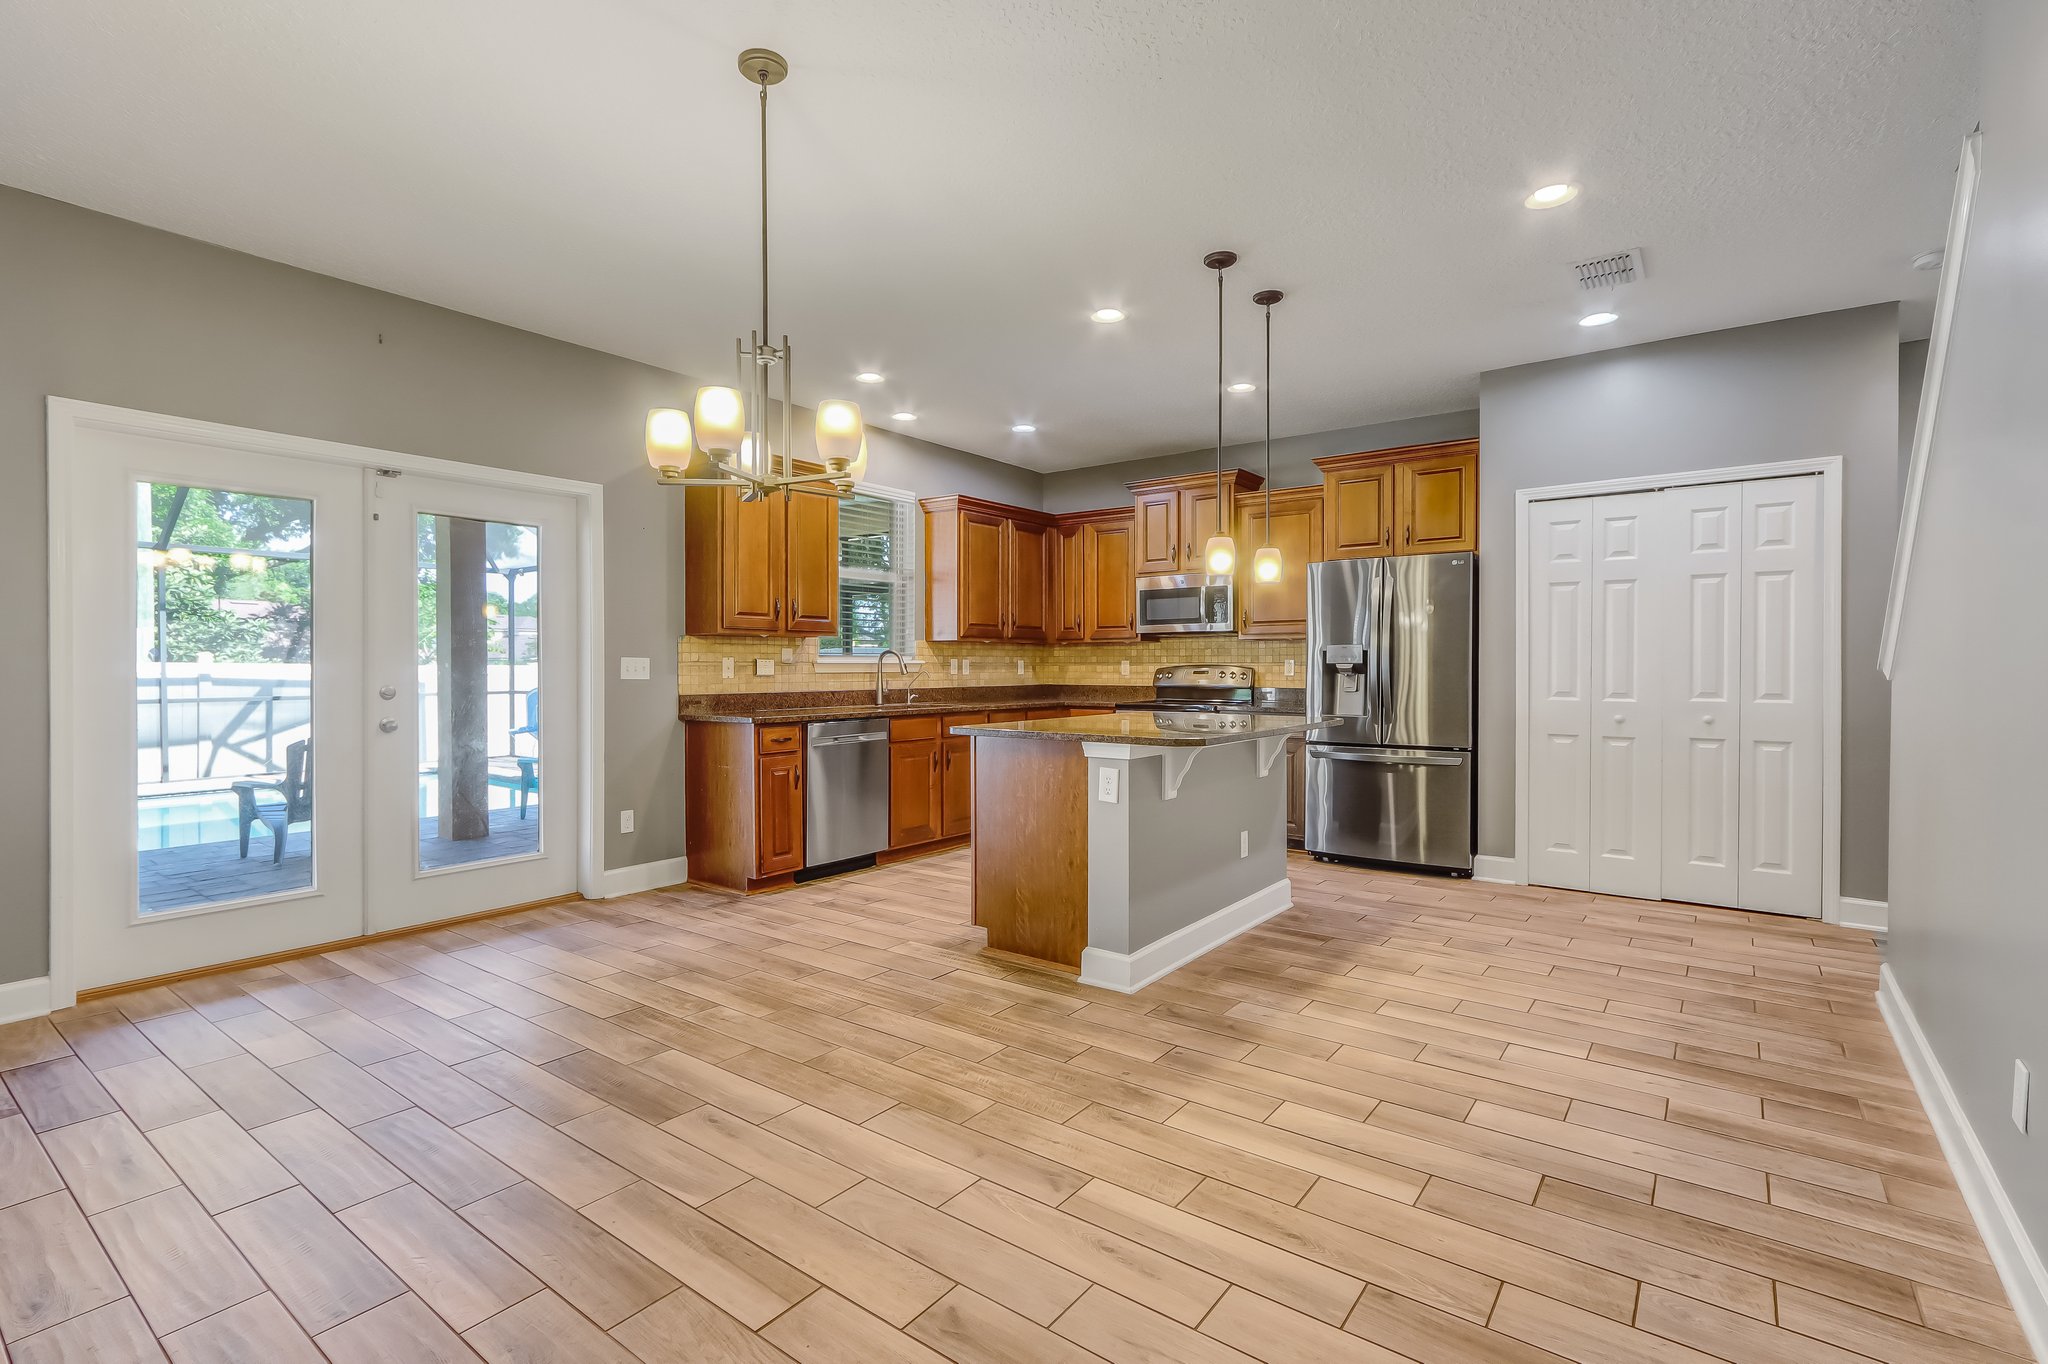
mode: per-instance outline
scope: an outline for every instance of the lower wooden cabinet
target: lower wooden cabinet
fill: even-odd
[[[1287,740],[1287,772],[1286,839],[1291,846],[1301,847],[1305,838],[1306,774],[1306,741],[1299,735]]]
[[[803,729],[801,725],[695,721],[685,724],[685,824],[692,880],[737,891],[750,891],[788,883],[804,863],[805,842]]]
[[[940,744],[941,761],[940,784],[940,836],[948,839],[970,835],[973,823],[973,742],[971,736],[955,735],[951,732],[954,726],[983,723],[987,718],[986,714],[964,713],[945,716],[942,725]]]
[[[891,720],[889,751],[889,848],[893,850],[938,840],[943,822],[940,737],[940,723],[936,715]]]
[[[803,780],[803,751],[762,754],[757,758],[755,816],[756,840],[756,875],[762,877],[795,872],[804,866],[805,844]]]

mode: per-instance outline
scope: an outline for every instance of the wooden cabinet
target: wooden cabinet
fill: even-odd
[[[1043,513],[953,495],[921,502],[925,515],[925,638],[936,641],[999,639],[1044,642],[1051,638],[1054,613],[1052,531],[1056,521]]]
[[[735,488],[690,488],[685,491],[685,630],[692,635],[827,635],[837,632],[838,550],[838,498],[819,492],[772,493],[752,502],[742,501]]]
[[[1287,769],[1286,840],[1292,846],[1301,847],[1305,838],[1306,794],[1306,740],[1299,735],[1287,740]]]
[[[1238,552],[1241,563],[1240,634],[1245,637],[1307,638],[1308,566],[1323,559],[1325,532],[1324,492],[1320,487],[1306,487],[1272,491],[1270,541],[1282,555],[1282,577],[1275,583],[1262,583],[1253,579],[1251,567],[1255,551],[1268,542],[1267,501],[1265,494],[1246,496],[1239,519]]]
[[[1476,550],[1477,545],[1478,441],[1469,440],[1319,458],[1315,462],[1324,472],[1324,557],[1333,559]]]
[[[1054,606],[1051,634],[1054,643],[1077,642],[1086,639],[1085,606],[1087,586],[1086,563],[1086,546],[1083,524],[1062,520],[1055,531],[1053,555],[1053,589],[1051,594]]]
[[[1238,499],[1264,486],[1262,476],[1243,469],[1226,469],[1219,480],[1213,473],[1140,481],[1128,485],[1133,494],[1135,525],[1135,576],[1168,573],[1196,573],[1204,571],[1201,557],[1205,542],[1221,528],[1235,525]]]
[[[787,884],[804,863],[805,844],[803,728],[799,725],[760,725],[749,722],[691,721],[685,727],[685,825],[691,877],[696,881],[740,892]]]
[[[949,839],[971,834],[973,819],[973,742],[971,736],[955,735],[951,732],[954,726],[983,723],[988,717],[982,713],[964,713],[944,716],[941,727],[940,749],[941,759],[940,786],[940,836]]]
[[[1135,568],[1135,527],[1129,514],[1085,522],[1082,527],[1085,582],[1082,606],[1084,638],[1092,642],[1136,639]]]
[[[1396,552],[1417,554],[1476,550],[1477,466],[1476,443],[1428,457],[1405,460],[1395,466],[1395,503],[1401,541]]]
[[[889,848],[897,849],[930,842],[942,836],[943,812],[940,723],[936,716],[922,716],[891,721],[889,748]]]
[[[801,751],[763,754],[758,756],[755,811],[756,851],[756,876],[763,877],[798,871],[804,864],[804,840],[803,755]]]

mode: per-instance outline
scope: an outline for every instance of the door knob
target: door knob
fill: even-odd
[[[1613,717],[1613,722],[1618,725],[1624,723],[1625,723],[1625,715],[1617,713]]]
[[[395,718],[389,717],[385,717],[379,721],[379,727],[380,731],[387,733],[395,732],[398,727],[398,722]]]
[[[1702,717],[1702,723],[1709,726],[1714,725],[1716,718],[1712,715],[1707,715]]]
[[[378,694],[381,699],[390,700],[395,698],[396,694],[396,688],[391,685],[387,684],[379,688]]]

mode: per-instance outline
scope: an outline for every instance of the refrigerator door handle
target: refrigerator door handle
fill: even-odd
[[[1307,749],[1309,758],[1372,763],[1384,765],[1451,766],[1462,765],[1467,759],[1467,755],[1460,753],[1421,753],[1371,749],[1322,747],[1312,744]]]

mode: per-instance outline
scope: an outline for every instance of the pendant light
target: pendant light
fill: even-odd
[[[1238,261],[1237,253],[1229,251],[1216,251],[1204,257],[1204,266],[1215,271],[1217,287],[1217,373],[1216,377],[1217,427],[1215,466],[1218,518],[1217,532],[1206,540],[1203,551],[1203,560],[1208,574],[1230,575],[1236,567],[1236,547],[1225,520],[1225,511],[1228,506],[1223,494],[1222,455],[1225,387],[1223,373],[1223,272]]]
[[[1265,583],[1279,582],[1283,574],[1283,563],[1280,550],[1271,543],[1272,529],[1271,508],[1272,470],[1271,374],[1272,370],[1272,306],[1283,299],[1284,294],[1277,290],[1264,290],[1254,294],[1253,301],[1265,310],[1265,443],[1266,449],[1264,529],[1261,546],[1253,555],[1252,574],[1254,581]]]
[[[738,486],[742,500],[755,501],[772,490],[827,483],[838,494],[846,496],[865,473],[867,449],[860,407],[851,401],[832,398],[818,404],[815,442],[822,473],[795,473],[792,435],[791,348],[786,334],[778,347],[769,340],[767,107],[769,88],[788,77],[788,61],[773,51],[756,47],[739,55],[740,74],[760,88],[761,327],[749,341],[736,340],[737,386],[709,385],[699,388],[690,414],[676,408],[651,409],[646,422],[646,455],[660,485]],[[768,438],[769,369],[781,367],[780,439]]]

